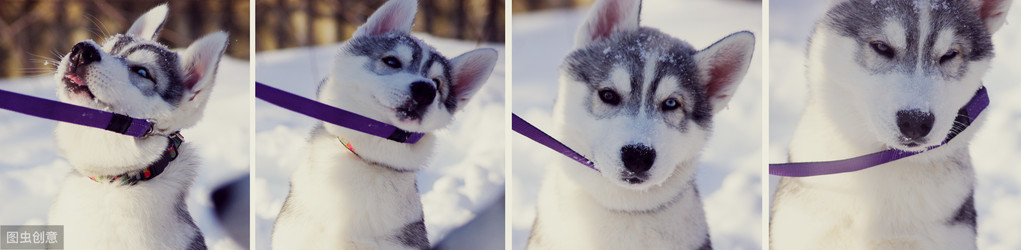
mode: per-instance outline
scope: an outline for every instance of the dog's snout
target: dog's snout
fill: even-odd
[[[621,152],[621,159],[626,169],[634,173],[643,173],[651,169],[656,157],[656,153],[654,149],[641,144],[632,144],[622,147]]]
[[[436,89],[431,83],[422,81],[418,81],[411,84],[410,88],[412,97],[418,106],[422,106],[427,105],[432,102],[435,97],[436,93]]]
[[[69,63],[72,68],[76,68],[84,66],[101,60],[101,55],[97,49],[92,45],[88,43],[84,42],[80,42],[73,46],[70,54]]]
[[[896,113],[896,121],[902,135],[907,138],[912,140],[924,137],[931,131],[934,123],[934,116],[932,113],[916,109],[912,110],[901,110]]]

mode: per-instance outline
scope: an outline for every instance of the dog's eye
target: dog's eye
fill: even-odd
[[[601,100],[605,103],[612,105],[616,105],[620,103],[620,98],[618,94],[612,90],[608,89],[601,89],[603,90],[599,90],[598,94]]]
[[[895,54],[895,52],[887,43],[880,41],[872,41],[869,45],[875,52],[887,58],[893,58]]]
[[[957,49],[952,49],[946,53],[939,58],[939,63],[942,64],[943,64],[955,58],[959,55],[959,53]]]
[[[679,108],[680,107],[680,103],[677,99],[673,98],[669,98],[665,100],[664,100],[660,108],[664,111],[671,111]]]
[[[132,72],[133,72],[144,78],[151,80],[153,80],[153,79],[149,72],[146,68],[137,66],[131,68]]]
[[[381,59],[383,63],[392,68],[397,69],[402,67],[401,63],[396,57],[390,56],[386,56]]]

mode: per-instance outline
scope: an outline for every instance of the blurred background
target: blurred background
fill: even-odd
[[[6,78],[49,73],[52,66],[44,65],[45,61],[62,56],[77,42],[90,39],[100,42],[108,36],[126,31],[135,19],[149,9],[168,0],[0,0],[0,66],[0,78]],[[249,59],[249,21],[250,5],[248,0],[173,0],[169,6],[171,12],[158,41],[172,48],[186,47],[189,43],[206,34],[219,30],[228,31],[230,38],[226,54],[232,57],[245,60]]]
[[[251,92],[249,55],[250,1],[244,0],[0,0],[0,89],[47,99],[55,100],[57,86],[52,74],[55,67],[52,63],[68,52],[75,43],[90,39],[100,42],[111,35],[125,32],[138,17],[155,6],[169,1],[169,15],[157,41],[172,48],[184,48],[204,35],[221,30],[230,33],[225,57],[220,59],[213,90],[201,121],[193,127],[182,131],[187,143],[194,146],[201,161],[196,179],[187,198],[188,209],[203,234],[210,249],[248,249],[249,224],[249,110]],[[0,167],[0,221],[1,225],[44,225],[53,200],[72,167],[57,150],[53,133],[56,122],[0,109]]]
[[[309,1],[289,0],[256,0],[256,51],[264,51],[303,46],[311,46],[335,43],[349,39],[351,35],[385,0],[313,0]],[[420,0],[413,32],[427,33],[437,37],[479,42],[496,43],[504,43],[504,0]]]

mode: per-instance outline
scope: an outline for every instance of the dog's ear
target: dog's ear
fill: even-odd
[[[394,31],[405,33],[410,33],[417,10],[417,0],[391,0],[385,3],[370,16],[366,22],[357,29],[353,36],[354,37],[369,35],[380,35]]]
[[[754,48],[754,35],[747,31],[742,31],[727,36],[703,50],[696,53],[695,58],[701,79],[714,114],[723,109],[726,105],[749,68]]]
[[[979,16],[990,34],[995,33],[1000,28],[1001,28],[1006,21],[1006,14],[1012,4],[1012,0],[971,0],[972,5],[979,11]]]
[[[159,32],[162,28],[168,15],[168,6],[164,3],[151,9],[136,20],[125,34],[134,37],[149,40],[156,40]]]
[[[221,31],[207,35],[190,45],[180,56],[181,64],[186,76],[183,84],[187,90],[182,102],[204,102],[208,97],[210,91],[203,91],[210,89],[214,82],[215,75],[221,58],[227,44],[227,34]]]
[[[594,41],[605,39],[618,32],[638,29],[641,4],[641,0],[598,0],[589,8],[591,8],[585,22],[579,29],[576,35],[575,48],[581,48]]]
[[[496,50],[489,48],[484,48],[471,51],[461,55],[451,60],[452,72],[452,94],[456,98],[458,110],[463,107],[466,102],[481,88],[489,77],[494,68],[498,58],[498,54]]]

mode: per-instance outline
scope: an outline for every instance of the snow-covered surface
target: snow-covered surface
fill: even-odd
[[[494,71],[484,87],[462,111],[455,115],[455,123],[437,132],[438,137],[436,151],[426,169],[419,172],[417,180],[424,206],[425,220],[430,242],[437,243],[453,229],[466,223],[502,196],[505,182],[504,165],[505,98],[503,46],[499,44],[482,44],[437,38],[422,34],[414,34],[447,56],[452,57],[479,47],[495,48],[501,54]],[[268,249],[273,224],[289,190],[289,178],[296,167],[306,162],[307,138],[316,120],[257,100],[255,105],[256,117],[255,152],[256,172],[252,195],[256,224],[255,231],[256,247]],[[256,54],[256,80],[283,90],[312,99],[319,81],[326,76],[340,45],[289,49]]]
[[[980,249],[1021,249],[1021,193],[1021,153],[1021,98],[1021,84],[1017,84],[1021,76],[1021,7],[1015,4],[1007,17],[1007,24],[992,36],[996,55],[992,62],[992,67],[983,80],[989,91],[991,104],[982,114],[987,119],[972,141],[970,149],[978,180],[975,199],[978,216],[978,245]],[[816,19],[826,10],[825,1],[809,0],[772,0],[770,8],[770,42],[769,152],[769,162],[782,162],[786,159],[787,147],[806,101],[805,52],[806,43]],[[779,178],[770,176],[770,199]]]
[[[199,149],[202,164],[198,170],[198,176],[187,200],[188,208],[204,235],[207,245],[212,249],[240,249],[239,245],[228,238],[215,216],[210,195],[219,185],[249,173],[249,97],[251,92],[249,82],[249,62],[224,56],[219,67],[215,86],[202,120],[192,128],[183,130],[186,141]],[[57,152],[53,132],[56,122],[0,109],[0,185],[0,225],[46,225],[49,208],[55,197],[63,180],[72,169],[66,159],[60,157]],[[56,89],[52,75],[0,80],[0,89],[49,99],[56,100]]]
[[[715,249],[761,249],[761,165],[762,57],[761,8],[758,3],[731,1],[663,1],[648,0],[643,3],[641,20],[642,25],[656,28],[687,41],[698,48],[703,48],[731,33],[747,29],[758,37],[752,65],[728,108],[714,117],[714,133],[701,157],[696,183],[703,196],[713,244]],[[551,112],[558,85],[557,77],[559,66],[572,47],[575,31],[583,20],[587,8],[516,15],[512,16],[513,26],[513,112],[547,132],[553,133]],[[512,218],[512,249],[524,249],[535,215],[535,204],[542,176],[546,171],[548,159],[562,156],[517,134],[512,136],[513,160],[510,211]]]

